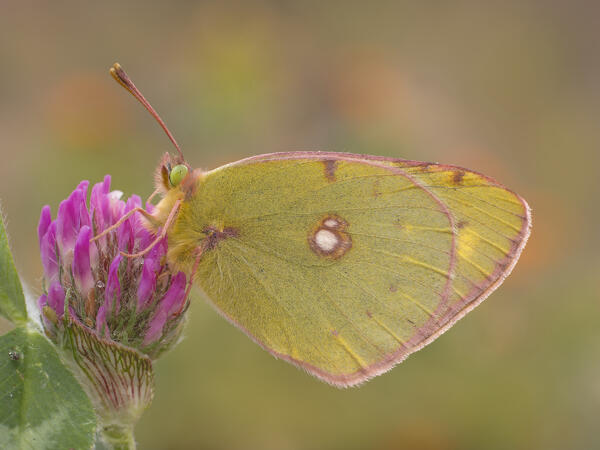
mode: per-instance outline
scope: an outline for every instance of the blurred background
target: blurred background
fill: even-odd
[[[152,170],[170,143],[147,113],[108,74],[109,65],[118,60],[168,123],[192,165],[208,169],[251,155],[276,151],[314,149],[376,154],[462,165],[493,176],[525,197],[533,208],[533,234],[514,272],[496,293],[441,338],[397,368],[361,387],[339,391],[270,356],[220,317],[196,294],[184,342],[156,364],[157,397],[138,425],[136,434],[140,449],[587,449],[599,447],[598,416],[600,409],[599,157],[600,137],[600,3],[591,1],[441,2],[284,1],[196,2],[45,2],[0,0],[0,197],[18,269],[34,293],[38,293],[41,274],[36,231],[40,208],[46,203],[55,208],[83,178],[95,182],[110,172],[114,188],[144,196],[152,192]]]

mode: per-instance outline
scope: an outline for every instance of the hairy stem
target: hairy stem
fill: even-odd
[[[136,450],[136,445],[133,430],[133,425],[127,425],[123,426],[115,425],[110,425],[102,428],[98,433],[96,447],[97,450]]]

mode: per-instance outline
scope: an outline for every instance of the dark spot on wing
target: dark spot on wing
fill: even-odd
[[[397,290],[398,290],[396,285],[392,284],[391,286],[390,284],[389,291],[392,292],[397,292]]]
[[[352,247],[352,239],[350,235],[347,231],[349,225],[347,221],[335,214],[327,214],[319,220],[315,226],[309,230],[308,237],[308,244],[312,251],[319,256],[329,259],[335,260],[340,258],[348,252]],[[323,241],[319,241],[319,233],[329,234],[336,241],[330,246],[324,246]]]
[[[335,160],[325,160],[323,161],[325,168],[324,166],[325,177],[326,177],[328,181],[332,182],[336,180],[335,176],[335,172],[337,167],[337,161]]]
[[[453,175],[452,182],[457,185],[461,185],[465,174],[465,172],[461,170],[456,170]]]
[[[215,227],[207,227],[202,231],[207,235],[203,241],[203,250],[210,250],[214,249],[217,245],[219,241],[229,238],[239,236],[239,232],[236,228],[230,227],[224,227],[221,231]]]
[[[380,196],[381,194],[380,180],[379,178],[375,178],[372,189],[372,196],[376,198]]]
[[[368,309],[366,312],[366,315],[370,318],[372,318],[373,315],[372,314]]]
[[[457,226],[458,229],[461,229],[468,225],[468,222],[464,221],[459,221],[456,226]]]
[[[503,272],[508,267],[510,260],[506,259],[502,260],[497,263],[497,267],[501,269]]]

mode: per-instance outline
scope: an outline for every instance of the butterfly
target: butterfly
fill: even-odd
[[[156,171],[156,192],[162,197],[151,213],[141,208],[130,213],[141,213],[156,236],[156,242],[168,237],[167,261],[176,270],[183,270],[202,289],[216,310],[272,355],[290,362],[321,379],[336,386],[352,386],[385,372],[438,337],[488,296],[503,282],[515,265],[527,241],[531,226],[531,211],[525,200],[490,177],[456,166],[358,154],[327,152],[299,152],[273,153],[251,157],[208,171],[190,168],[169,129],[118,64],[110,70],[114,78],[139,100],[160,124],[178,150],[176,157],[165,153]]]

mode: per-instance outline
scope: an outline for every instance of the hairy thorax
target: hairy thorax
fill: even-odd
[[[205,179],[204,173],[198,169],[189,174],[181,184],[168,190],[156,207],[152,215],[155,219],[155,223],[150,225],[153,232],[158,233],[162,230],[174,208],[178,208],[168,229],[167,237],[169,246],[167,257],[169,263],[173,268],[189,273],[199,246],[206,236],[199,227],[195,211],[197,207],[199,191]]]

